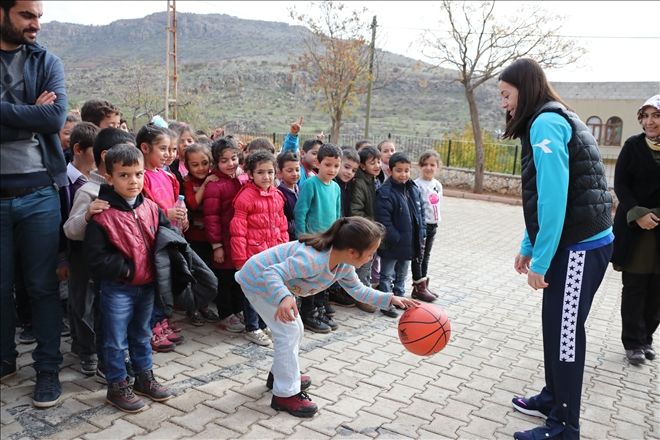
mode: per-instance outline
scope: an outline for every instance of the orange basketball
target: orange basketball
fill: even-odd
[[[429,356],[438,352],[444,348],[449,341],[451,333],[451,324],[444,309],[425,303],[421,303],[418,307],[408,308],[401,316],[398,325],[398,334],[401,342],[407,350],[417,355],[424,356]]]

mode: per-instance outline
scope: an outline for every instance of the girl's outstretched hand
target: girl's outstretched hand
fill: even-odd
[[[411,299],[402,297],[392,296],[392,298],[390,302],[391,304],[400,308],[406,309],[412,307],[416,307],[420,305],[420,302],[416,300]]]
[[[294,296],[290,295],[284,298],[280,303],[278,307],[275,315],[275,319],[284,322],[290,322],[295,320],[299,313]]]

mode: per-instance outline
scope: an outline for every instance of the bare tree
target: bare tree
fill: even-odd
[[[463,85],[469,108],[476,150],[475,161],[475,181],[473,191],[480,194],[483,190],[484,162],[484,149],[477,105],[475,99],[475,89],[490,79],[498,75],[503,68],[511,62],[522,57],[534,58],[542,67],[557,67],[573,63],[584,53],[583,49],[576,46],[575,42],[558,36],[560,17],[553,16],[532,6],[526,6],[525,12],[519,16],[508,16],[499,22],[494,15],[495,2],[460,2],[445,0],[441,3],[442,23],[448,27],[445,35],[435,35],[428,31],[424,37],[425,55],[432,59],[436,66],[449,67],[458,71],[456,80]]]
[[[118,88],[120,91],[118,104],[124,114],[129,122],[132,130],[138,130],[138,120],[144,119],[150,120],[153,116],[164,112],[162,94],[153,77],[152,72],[156,68],[138,63],[130,68],[125,70],[122,81],[127,87]]]
[[[323,109],[329,113],[332,122],[331,139],[338,140],[343,117],[349,113],[352,108],[358,104],[358,97],[365,93],[369,76],[369,47],[366,37],[370,23],[362,21],[364,11],[345,12],[343,3],[323,1],[315,4],[319,10],[318,16],[297,13],[295,9],[290,10],[290,16],[311,30],[311,34],[304,39],[305,51],[300,56],[294,70],[305,72],[312,87],[321,97],[320,103]]]

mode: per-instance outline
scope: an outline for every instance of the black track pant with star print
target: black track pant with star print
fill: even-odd
[[[534,397],[535,402],[549,415],[546,423],[552,432],[562,432],[562,439],[579,438],[579,417],[586,347],[585,324],[596,292],[600,285],[608,265],[613,246],[609,244],[595,249],[578,251],[565,249],[558,250],[545,276],[545,281],[550,285],[543,291],[542,318],[545,373],[546,385],[539,395]]]

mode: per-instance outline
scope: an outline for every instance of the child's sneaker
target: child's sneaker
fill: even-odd
[[[314,311],[313,313],[305,315],[301,315],[301,319],[303,323],[304,328],[312,331],[316,333],[330,333],[331,329],[328,324],[327,324],[321,320],[317,311]]]
[[[170,321],[168,318],[164,318],[162,322],[164,321],[167,327],[174,332],[178,334],[182,332],[183,330],[181,326],[175,321]]]
[[[654,360],[656,356],[656,352],[651,344],[648,344],[643,347],[645,358],[649,360]]]
[[[261,346],[269,346],[273,343],[271,340],[262,330],[258,329],[253,331],[246,331],[245,336],[248,340],[252,342]]]
[[[535,405],[531,404],[529,399],[522,397],[514,397],[512,400],[512,405],[514,409],[524,414],[538,417],[545,418],[548,416],[542,412],[540,408]]]
[[[285,411],[297,417],[312,417],[318,410],[317,405],[313,403],[307,393],[303,391],[290,397],[284,397],[272,396],[271,408],[281,411]]]
[[[134,388],[135,393],[146,396],[157,402],[162,402],[169,399],[174,396],[173,392],[158,382],[155,378],[152,370],[148,370],[138,374],[135,381]]]
[[[233,333],[241,333],[245,331],[245,327],[236,316],[232,314],[225,318],[219,321],[218,325],[217,325],[219,329],[227,331]]]
[[[260,329],[272,340],[273,340],[273,336],[272,331],[269,327],[264,327],[266,328]]]
[[[112,405],[125,412],[132,413],[138,412],[144,408],[145,404],[143,400],[136,396],[128,382],[124,380],[120,381],[120,382],[109,384],[106,396],[106,401]]]
[[[206,321],[210,323],[214,323],[219,321],[219,317],[214,311],[207,307],[208,308],[202,308],[198,310],[201,315]]]
[[[163,332],[161,325],[158,322],[152,330],[152,335],[151,342],[152,350],[156,352],[170,352],[174,350],[176,346],[173,342],[169,340]]]
[[[399,315],[396,309],[393,305],[391,305],[386,309],[381,309],[381,313],[385,315],[386,316],[393,318],[397,318]]]
[[[171,329],[170,325],[172,324],[166,319],[160,322],[163,334],[165,335],[167,339],[175,344],[180,344],[184,342],[184,337]]]
[[[98,365],[98,362],[95,356],[88,355],[86,356],[80,356],[80,367],[81,373],[87,376],[92,376],[96,374]]]
[[[188,313],[189,322],[194,326],[195,326],[199,327],[204,325],[206,321],[203,316],[198,312],[200,311],[196,311],[192,313]]]
[[[19,343],[24,344],[31,344],[36,342],[36,338],[34,334],[33,329],[31,325],[26,325],[25,327],[24,325],[22,332],[18,335],[18,339]]]
[[[311,386],[312,382],[311,377],[307,375],[303,375],[301,371],[301,391],[305,391],[306,390]],[[272,373],[273,372],[269,372],[266,384],[267,388],[272,390],[274,383],[274,377]]]

